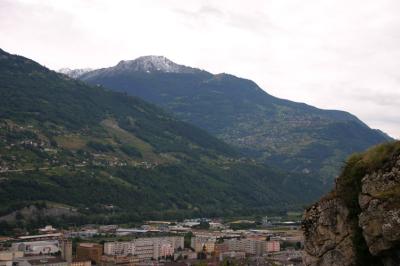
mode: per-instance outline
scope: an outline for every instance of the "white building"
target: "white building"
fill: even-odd
[[[139,234],[143,234],[148,232],[149,231],[144,229],[130,228],[119,228],[117,229],[116,230],[116,235],[119,236],[125,236]]]
[[[156,237],[154,238],[140,238],[127,242],[106,242],[104,245],[104,253],[107,255],[112,255],[127,256],[129,255],[137,257],[141,261],[145,260],[156,259],[163,257],[172,256],[177,249],[184,247],[184,237]]]
[[[87,238],[91,238],[95,236],[99,233],[97,229],[86,229],[88,230],[83,230],[74,232],[70,232],[66,233],[66,237],[72,238],[74,237]]]
[[[56,231],[58,230],[51,225],[47,225],[43,228],[41,228],[40,227],[39,232],[44,233],[51,233]]]
[[[264,254],[266,249],[266,242],[265,240],[246,238],[242,239],[233,239],[225,240],[228,244],[229,251],[245,252],[247,254],[255,255],[260,256]]]
[[[191,246],[195,251],[196,252],[202,252],[205,248],[206,252],[210,253],[214,251],[215,247],[216,238],[215,236],[205,235],[196,235],[196,236],[191,238]]]
[[[37,255],[52,254],[60,251],[59,241],[57,240],[48,240],[46,241],[39,241],[25,242],[21,242],[13,243],[11,247],[12,252],[13,251],[21,251],[25,253],[27,255]]]
[[[107,242],[105,243],[104,244],[104,254],[107,255],[121,255],[125,256],[129,255],[133,255],[135,250],[135,246],[134,242]]]
[[[159,257],[154,256],[155,250],[153,239],[152,241],[151,238],[140,238],[135,240],[134,241],[135,248],[135,252],[133,255],[137,257],[140,261],[149,260],[153,258],[156,259]]]

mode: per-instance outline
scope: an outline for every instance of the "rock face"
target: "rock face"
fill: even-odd
[[[319,265],[355,265],[355,254],[351,239],[352,233],[352,228],[348,218],[349,214],[349,210],[345,205],[342,200],[336,197],[322,200],[313,206],[306,212],[303,224],[304,232],[306,241],[305,244],[305,251],[308,255],[304,257],[304,264],[316,266]]]
[[[400,238],[400,201],[399,197],[400,187],[400,156],[398,156],[392,165],[388,165],[386,169],[380,170],[367,175],[362,180],[362,191],[359,196],[359,204],[362,211],[359,216],[359,225],[362,229],[364,237],[372,255],[383,256],[385,265],[400,265],[400,248],[398,247]]]
[[[353,162],[336,181],[336,187],[331,193],[305,211],[303,225],[305,239],[305,254],[303,260],[305,265],[309,266],[330,265],[346,266],[355,265],[382,265],[389,266],[400,265],[400,144],[399,142],[383,146],[379,146],[357,157]]]

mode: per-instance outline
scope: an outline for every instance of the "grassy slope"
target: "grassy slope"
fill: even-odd
[[[244,214],[294,208],[315,198],[320,192],[319,183],[301,176],[279,172],[240,157],[233,148],[195,127],[171,117],[159,109],[139,99],[87,85],[51,71],[28,59],[8,54],[0,50],[0,165],[5,172],[0,173],[0,211],[4,214],[31,202],[46,201],[57,202],[75,207],[91,221],[115,222],[147,218],[167,218],[187,216]],[[106,207],[111,204],[115,207],[111,211]]]

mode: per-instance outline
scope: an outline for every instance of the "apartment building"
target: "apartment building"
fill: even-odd
[[[56,253],[60,251],[60,247],[59,242],[58,240],[48,240],[46,241],[41,241],[21,242],[13,243],[11,247],[12,252],[13,251],[20,251],[24,252],[25,255],[40,255],[51,254]]]
[[[134,256],[141,261],[160,258],[163,257],[172,256],[177,249],[184,247],[184,237],[173,236],[175,237],[166,237],[144,238],[138,238],[128,242],[108,242],[104,244],[104,254],[111,256]]]
[[[266,242],[265,240],[246,238],[242,239],[234,239],[224,240],[227,242],[229,251],[245,252],[247,254],[260,256],[264,254],[266,249]]]
[[[60,244],[61,258],[69,263],[71,263],[73,259],[72,256],[72,241],[68,239],[61,239],[59,242]]]
[[[95,243],[81,243],[77,246],[76,251],[76,256],[78,260],[88,260],[92,261],[96,264],[98,265],[100,264],[101,258],[103,251],[103,246],[99,244]]]
[[[191,246],[197,253],[200,252],[204,251],[204,250],[209,253],[214,252],[215,248],[216,237],[215,236],[205,235],[196,235],[196,236],[191,238]]]
[[[151,238],[145,239],[147,238],[144,238],[140,239],[136,239],[134,242],[135,247],[135,251],[134,255],[139,259],[139,261],[151,260],[153,258],[159,258],[155,256],[154,255],[154,251],[155,249],[153,240],[149,239]]]
[[[229,251],[229,247],[228,243],[224,242],[222,243],[216,243],[215,246],[214,250],[216,258],[217,256],[218,258],[220,254],[223,253],[224,253]]]
[[[135,251],[135,244],[132,240],[132,242],[108,242],[104,243],[104,254],[107,255],[117,255],[122,256],[133,255]]]
[[[278,241],[267,241],[266,244],[266,251],[267,253],[274,252],[279,252],[280,250],[280,242]]]

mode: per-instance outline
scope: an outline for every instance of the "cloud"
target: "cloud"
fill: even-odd
[[[176,62],[206,69],[214,73],[225,72],[252,79],[268,92],[276,96],[304,102],[323,108],[346,110],[358,116],[370,126],[381,129],[400,138],[399,100],[400,76],[400,2],[396,0],[383,0],[378,2],[374,0],[254,0],[249,3],[239,0],[184,0],[117,1],[97,0],[84,1],[74,0],[55,1],[51,0],[2,0],[0,4],[0,36],[2,48],[8,51],[24,55],[54,69],[65,67],[101,67],[113,65],[123,59],[132,59],[141,55],[154,54],[165,55]]]

